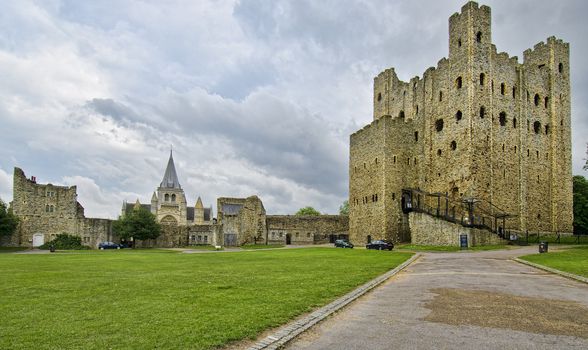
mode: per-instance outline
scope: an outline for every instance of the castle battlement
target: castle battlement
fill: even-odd
[[[409,83],[399,80],[393,67],[386,69],[374,77],[373,121],[350,136],[350,237],[358,243],[364,243],[365,237],[397,239],[402,236],[399,230],[405,220],[400,201],[403,188],[419,188],[429,193],[446,193],[459,203],[463,194],[490,202],[512,214],[506,223],[511,229],[568,232],[572,230],[571,189],[571,128],[569,62],[569,44],[552,36],[524,52],[524,63],[505,52],[497,52],[491,36],[491,8],[470,1],[449,18],[449,55],[440,59],[435,67],[428,68],[421,77],[412,77]]]

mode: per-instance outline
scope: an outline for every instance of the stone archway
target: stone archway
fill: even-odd
[[[161,224],[166,225],[170,225],[177,226],[178,220],[177,222],[176,218],[171,215],[166,215],[168,216],[164,216],[160,221]]]

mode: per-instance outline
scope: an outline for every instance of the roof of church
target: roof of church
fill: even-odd
[[[170,156],[168,162],[163,179],[159,187],[166,188],[170,188],[181,189],[175,167],[174,163],[173,158],[172,152],[170,150]]]
[[[130,212],[133,210],[136,205],[136,203],[127,203],[129,202],[125,203],[125,212]],[[149,211],[151,210],[151,205],[149,204],[140,204],[141,207]]]

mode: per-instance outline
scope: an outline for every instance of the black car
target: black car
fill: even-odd
[[[386,250],[390,250],[391,251],[393,249],[394,245],[393,243],[382,240],[376,240],[371,242],[366,245],[366,249]]]
[[[112,242],[102,242],[98,244],[98,249],[102,250],[109,249],[119,249],[123,248],[123,246],[119,244]]]
[[[345,240],[336,240],[334,244],[335,247],[348,248],[353,248],[354,246],[353,244]]]

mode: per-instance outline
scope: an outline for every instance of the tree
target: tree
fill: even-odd
[[[583,167],[584,170],[588,170],[588,158],[587,156],[586,162],[584,166]],[[587,155],[588,157],[588,143],[587,145]]]
[[[345,200],[342,204],[339,209],[339,214],[341,215],[348,216],[349,214],[349,204],[348,200]]]
[[[300,216],[308,215],[317,216],[322,214],[312,207],[308,206],[298,210],[295,215]]]
[[[132,237],[139,240],[154,239],[160,236],[161,228],[160,223],[157,223],[155,216],[147,209],[140,207],[135,207],[132,211],[128,212],[113,223],[113,231],[123,239],[127,240]]]
[[[7,207],[6,203],[0,199],[0,236],[7,236],[12,235],[15,231],[18,225],[19,219],[12,213],[12,209]]]
[[[573,176],[573,208],[574,220],[573,224],[574,228],[574,233],[588,233],[588,180],[582,176]]]

